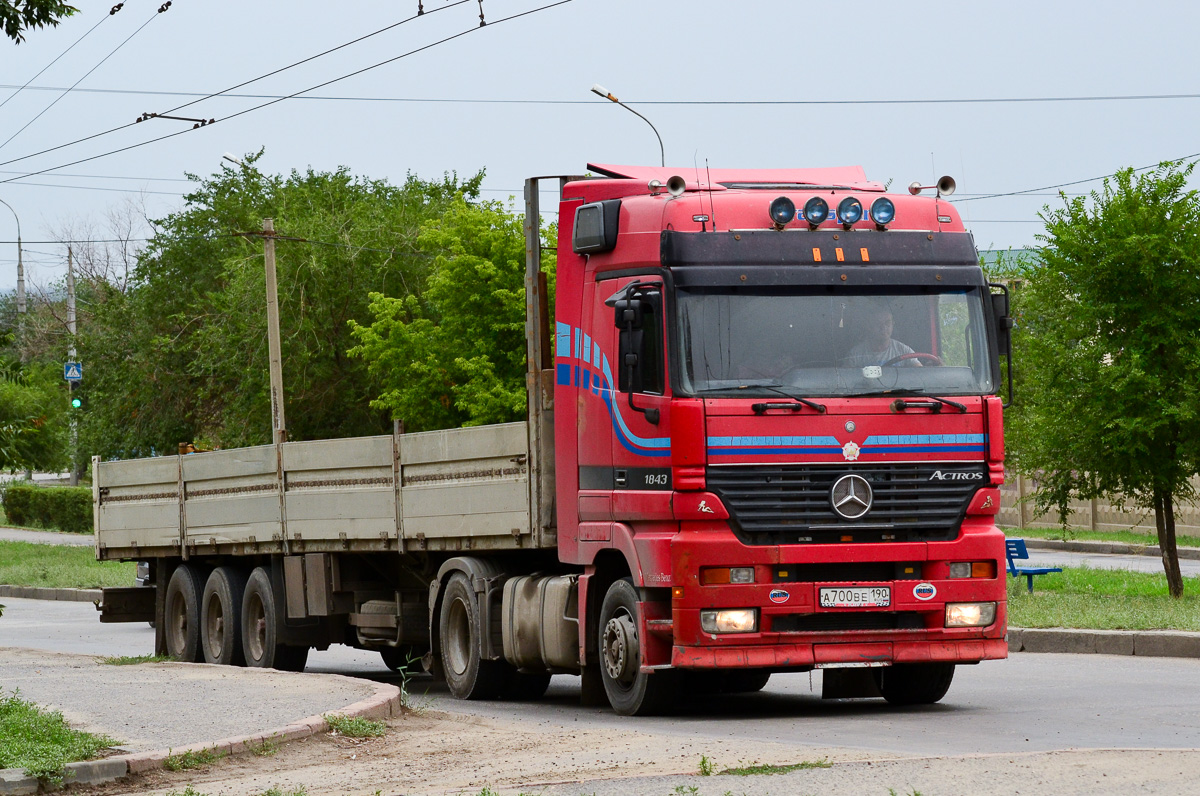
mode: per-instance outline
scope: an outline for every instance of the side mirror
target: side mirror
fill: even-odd
[[[1011,406],[1013,401],[1013,376],[1012,343],[1011,331],[1015,325],[1010,313],[1010,307],[1008,289],[1006,284],[989,283],[989,288],[999,288],[1002,292],[989,294],[992,304],[992,313],[996,328],[996,335],[999,351],[1006,359],[1007,365],[1008,399],[1003,405],[1005,409]]]
[[[644,320],[648,309],[647,302],[638,296],[616,300],[614,304],[614,318],[615,326],[620,330],[641,330],[644,325]]]
[[[657,424],[659,419],[659,409],[637,407],[633,401],[633,393],[646,391],[649,386],[646,382],[655,380],[645,372],[644,361],[648,355],[653,359],[653,352],[658,346],[647,346],[648,341],[653,341],[660,332],[653,323],[647,334],[647,318],[653,319],[658,317],[653,303],[644,297],[634,295],[614,301],[614,323],[619,331],[618,358],[618,390],[627,393],[630,408],[643,414],[650,423]]]

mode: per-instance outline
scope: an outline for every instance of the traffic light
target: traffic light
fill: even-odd
[[[70,400],[70,404],[72,408],[77,410],[82,408],[83,402],[79,381],[70,381],[69,384]]]

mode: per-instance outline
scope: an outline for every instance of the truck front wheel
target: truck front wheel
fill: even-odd
[[[269,572],[264,567],[258,567],[251,574],[246,585],[241,610],[242,645],[247,666],[259,668],[273,668],[285,671],[304,671],[309,649],[305,646],[290,646],[278,643],[278,619],[273,589]]]
[[[663,670],[652,673],[642,672],[637,613],[638,593],[631,580],[627,578],[612,584],[605,595],[600,612],[599,631],[600,671],[606,694],[615,712],[622,715],[652,715],[664,711],[671,703],[676,691],[675,671]]]
[[[443,594],[439,622],[440,654],[448,689],[458,699],[488,699],[496,697],[504,685],[504,661],[483,660],[481,656],[481,627],[474,592],[466,575],[461,572],[456,572],[447,579]]]
[[[173,571],[168,583],[165,598],[165,641],[168,655],[182,662],[202,662],[200,605],[204,579],[199,569],[191,564],[182,564]]]
[[[896,664],[874,670],[877,683],[882,694],[889,703],[896,705],[915,705],[936,703],[944,697],[950,686],[954,673],[955,665],[951,663],[927,663],[923,664]]]

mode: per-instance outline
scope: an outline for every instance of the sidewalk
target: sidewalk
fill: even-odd
[[[176,663],[118,666],[101,664],[98,657],[11,648],[0,648],[0,680],[5,691],[19,690],[20,696],[48,709],[60,710],[73,727],[119,739],[121,755],[72,765],[69,769],[75,783],[98,783],[162,766],[168,755],[207,749],[234,755],[264,743],[302,738],[329,729],[322,713],[381,718],[400,713],[400,689],[393,685],[328,674],[288,673],[272,670]],[[37,781],[16,769],[0,770],[0,794],[37,794]]]

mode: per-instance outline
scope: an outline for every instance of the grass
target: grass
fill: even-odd
[[[172,790],[167,793],[166,796],[208,796],[208,794],[198,791],[189,783],[183,791]]]
[[[383,722],[357,717],[348,717],[337,714],[329,714],[324,716],[332,731],[343,736],[356,738],[375,737],[385,736],[386,726]]]
[[[173,772],[193,769],[208,765],[223,757],[223,753],[213,749],[206,749],[198,751],[189,751],[177,755],[171,754],[164,760],[164,767]]]
[[[1117,531],[1096,531],[1069,529],[1065,531],[1060,527],[1032,527],[1023,529],[1013,528],[1005,528],[1006,535],[1013,538],[1029,538],[1063,540],[1077,540],[1117,542],[1140,546],[1157,545],[1157,536],[1152,532],[1142,533],[1127,530]],[[1200,547],[1200,536],[1190,536],[1177,533],[1177,547]]]
[[[247,749],[253,754],[260,757],[269,756],[276,754],[280,746],[279,742],[269,739],[264,739],[260,745],[254,746],[248,746]]]
[[[258,796],[307,796],[307,789],[301,786],[293,790],[284,791],[276,787],[273,787],[263,792]]]
[[[1025,578],[1008,578],[1008,621],[1011,626],[1033,628],[1060,627],[1103,630],[1167,630],[1200,631],[1200,577],[1184,577],[1184,596],[1177,600],[1168,597],[1165,574],[1082,568],[1064,568],[1064,572],[1034,577],[1034,595],[1027,594]]]
[[[170,656],[156,655],[142,655],[138,656],[117,656],[100,658],[99,663],[106,665],[122,666],[127,665],[134,665],[146,663],[151,663],[174,662],[176,659]]]
[[[132,562],[97,562],[94,548],[40,544],[0,540],[0,584],[22,586],[61,588],[81,588],[126,587],[135,585],[136,564]]]
[[[94,758],[100,751],[116,744],[114,739],[70,729],[59,711],[46,711],[31,703],[20,699],[17,692],[7,695],[0,693],[0,769],[9,768],[23,769],[28,775],[56,783],[61,783],[63,766],[67,763]]]
[[[714,772],[714,766],[712,760],[707,757],[702,755],[699,765],[699,770],[698,772],[700,776],[711,776]]]
[[[723,769],[719,774],[724,775],[744,776],[786,774],[793,771],[802,770],[831,768],[832,764],[826,760],[804,761],[794,764],[773,765],[763,764]]]

